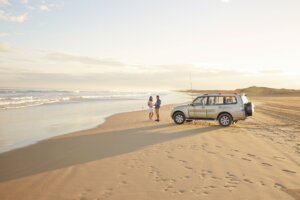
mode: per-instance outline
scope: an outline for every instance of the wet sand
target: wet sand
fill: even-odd
[[[222,128],[216,122],[200,121],[177,126],[171,120],[169,115],[171,106],[162,107],[160,123],[149,121],[145,111],[118,114],[108,118],[104,124],[96,128],[68,134],[49,139],[27,147],[0,154],[0,199],[76,199],[80,200],[125,199],[191,199],[300,199],[300,97],[260,97],[251,99],[257,105],[255,116],[230,127]]]

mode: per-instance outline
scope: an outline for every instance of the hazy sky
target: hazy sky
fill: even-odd
[[[99,90],[142,90],[189,89],[191,76],[193,88],[202,89],[232,89],[245,87],[253,85],[281,88],[300,88],[300,0],[83,0],[48,0],[0,0],[0,87],[18,87]]]

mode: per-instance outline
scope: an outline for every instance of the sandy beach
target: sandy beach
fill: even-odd
[[[256,104],[256,112],[254,116],[227,128],[220,127],[216,122],[204,121],[199,121],[178,126],[174,124],[169,115],[171,106],[164,106],[161,111],[161,122],[157,123],[147,119],[147,111],[140,111],[113,115],[107,119],[105,123],[96,128],[68,134],[52,138],[27,147],[0,154],[0,200],[55,199],[102,200],[149,199],[164,200],[185,199],[189,200],[200,199],[283,199],[287,200],[300,199],[300,97],[258,97],[250,99]]]

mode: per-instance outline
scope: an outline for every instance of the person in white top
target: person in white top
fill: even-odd
[[[148,102],[149,114],[149,118],[151,121],[154,114],[153,111],[154,102],[153,104],[153,98],[154,97],[150,96]]]

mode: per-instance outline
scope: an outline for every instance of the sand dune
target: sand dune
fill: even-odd
[[[266,96],[272,97],[276,97],[286,96],[290,97],[294,96],[295,97],[299,97],[300,95],[300,90],[292,89],[287,89],[283,88],[279,89],[273,88],[264,87],[250,86],[252,87],[238,89],[232,90],[184,90],[181,92],[185,92],[193,94],[194,93],[198,94],[211,93],[244,93],[250,96],[255,96],[268,97]]]
[[[43,141],[31,146],[0,154],[0,199],[77,199],[82,200],[97,199],[190,199],[300,199],[300,97],[275,98],[257,97],[254,101],[257,106],[255,116],[228,128],[223,128],[214,122],[203,122],[189,123],[179,126],[175,125],[169,117],[170,105],[162,108],[162,121],[158,123],[147,120],[145,111],[119,114],[111,117],[102,125],[96,128],[69,134]]]

